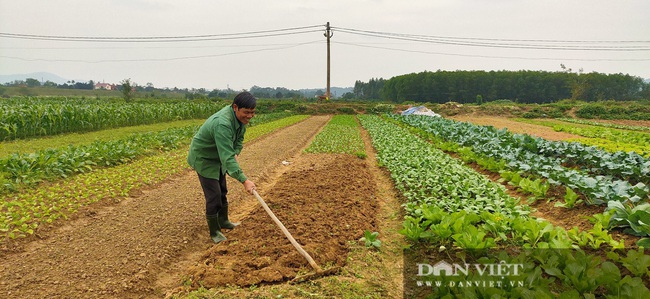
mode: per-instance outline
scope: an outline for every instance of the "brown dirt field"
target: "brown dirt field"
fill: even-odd
[[[299,157],[285,174],[266,192],[260,194],[274,213],[303,247],[321,267],[344,266],[348,253],[348,241],[359,239],[365,230],[376,231],[377,206],[374,198],[375,186],[365,161],[350,155],[305,154]],[[199,263],[189,269],[188,277],[192,280],[194,288],[200,285],[209,288],[228,285],[247,286],[273,282],[282,282],[293,278],[302,273],[314,272],[307,262],[291,244],[260,205],[242,220],[242,224],[227,235],[228,240],[211,248],[203,254]]]
[[[245,193],[238,183],[229,178],[229,197],[232,221],[242,221],[242,226],[232,231],[225,231],[228,241],[215,245],[209,239],[204,216],[204,199],[195,173],[189,170],[164,182],[131,192],[130,197],[116,203],[108,199],[85,208],[71,218],[40,232],[38,238],[26,239],[11,251],[5,251],[0,262],[0,298],[161,298],[166,297],[217,298],[321,297],[342,298],[402,298],[403,238],[398,232],[401,227],[401,207],[391,180],[386,171],[376,166],[375,153],[366,132],[361,130],[369,157],[364,160],[349,156],[304,154],[300,153],[329,119],[328,115],[312,118],[246,144],[240,159],[242,167],[275,213],[320,266],[344,265],[339,273],[296,285],[283,283],[286,279],[312,271],[303,257],[298,254],[253,197]],[[381,250],[367,248],[358,240],[366,229],[380,232]],[[217,286],[209,290],[201,287],[196,294],[187,293],[201,284]],[[283,165],[282,161],[291,161],[290,165]]]
[[[513,133],[526,134],[556,141],[565,140],[573,138],[582,138],[580,136],[563,132],[555,132],[552,128],[538,125],[524,123],[511,120],[506,118],[485,116],[463,115],[456,115],[448,118],[459,121],[469,122],[480,125],[488,125],[493,126],[499,129],[506,128]]]
[[[343,260],[345,265],[338,274],[322,277],[298,284],[261,282],[274,280],[283,281],[292,277],[297,273],[313,273],[303,257],[298,254],[265,212],[258,207],[242,220],[247,223],[255,230],[263,230],[268,236],[262,241],[255,232],[237,232],[237,228],[227,235],[230,239],[226,243],[212,247],[196,258],[196,262],[187,268],[183,283],[178,279],[178,287],[169,294],[179,298],[340,298],[403,298],[403,281],[402,277],[404,238],[398,232],[402,227],[402,215],[397,193],[386,170],[378,167],[376,161],[376,154],[367,132],[361,130],[368,157],[363,160],[349,157],[338,158],[320,154],[304,154],[295,158],[275,186],[283,189],[262,195],[273,211],[296,237],[307,234],[308,243],[305,248],[321,267],[327,268]],[[366,221],[349,228],[345,227],[333,228],[334,236],[330,236],[329,228],[321,233],[311,233],[312,229],[321,231],[322,222],[332,221],[322,219],[320,210],[309,213],[314,221],[296,213],[285,213],[303,208],[314,209],[308,205],[290,207],[296,198],[299,202],[330,198],[341,191],[335,189],[331,192],[312,191],[306,187],[313,178],[326,182],[333,176],[343,179],[333,182],[346,181],[344,190],[352,188],[352,198],[346,193],[339,201],[349,203],[353,207],[336,213],[344,213],[348,223],[360,217],[359,210],[368,212],[371,205],[372,215],[365,215]],[[380,250],[369,249],[360,241],[356,241],[365,229],[378,231],[382,244]],[[192,279],[197,277],[213,283],[218,287],[187,293],[196,289],[197,281]],[[225,287],[223,278],[213,274],[231,275],[240,270],[247,275],[237,278],[229,277],[234,283]],[[331,163],[341,163],[347,166],[334,165],[335,170],[345,166],[345,171],[355,173],[351,176],[327,171]],[[336,248],[344,256],[328,257],[322,248]],[[355,237],[340,238],[340,231],[351,231]],[[243,286],[259,280],[260,284],[243,287],[234,284],[238,279]],[[251,250],[266,253],[251,256]],[[281,278],[281,271],[288,273],[288,277]],[[360,197],[366,199],[355,202],[354,197]],[[324,239],[313,244],[310,239]],[[320,175],[314,176],[317,170],[322,170]],[[301,225],[296,225],[292,219],[296,219]],[[248,247],[247,251],[240,248],[244,246]],[[260,223],[264,224],[264,228],[259,228]],[[367,192],[375,190],[373,195]],[[357,208],[358,204],[366,208]]]
[[[204,215],[204,199],[195,173],[190,170],[179,176],[114,205],[104,203],[88,207],[83,215],[65,225],[48,232],[40,239],[26,244],[21,252],[9,253],[0,261],[0,297],[9,298],[161,298],[168,289],[178,285],[185,267],[195,262],[199,254],[213,246],[208,236]],[[327,121],[329,116],[317,116],[246,144],[240,159],[244,171],[257,184],[259,191],[266,195],[266,189],[283,170],[282,160],[292,160]],[[254,200],[235,181],[229,180],[229,197],[232,219],[237,220],[248,214],[255,206]]]

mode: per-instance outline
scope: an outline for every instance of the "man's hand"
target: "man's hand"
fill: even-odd
[[[250,180],[246,180],[243,184],[246,191],[250,193],[250,194],[254,194],[253,193],[252,191],[256,189],[256,188],[255,184],[251,181]]]

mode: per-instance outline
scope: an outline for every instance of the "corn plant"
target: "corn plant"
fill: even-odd
[[[138,102],[127,103],[116,101],[106,101],[87,99],[68,99],[25,98],[0,102],[0,141],[53,135],[74,132],[85,132],[122,127],[185,119],[205,118],[219,110],[225,103],[182,101]]]

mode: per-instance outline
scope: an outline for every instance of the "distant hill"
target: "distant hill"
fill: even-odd
[[[23,81],[29,78],[32,78],[40,81],[43,83],[47,81],[53,82],[57,84],[65,84],[68,80],[57,75],[51,73],[45,72],[34,72],[36,73],[20,74],[4,75],[0,75],[0,84],[11,82],[18,80],[22,80]]]

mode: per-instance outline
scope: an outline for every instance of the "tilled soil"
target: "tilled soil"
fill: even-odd
[[[345,265],[348,249],[347,242],[361,238],[365,230],[373,231],[376,227],[377,204],[374,196],[376,187],[368,166],[366,162],[354,156],[346,155],[306,154],[301,156],[289,170],[268,191],[261,195],[272,211],[286,227],[296,240],[322,268]],[[187,277],[191,278],[194,287],[203,286],[209,288],[228,285],[249,286],[263,283],[282,282],[313,271],[305,258],[301,256],[263,208],[259,206],[249,215],[242,219],[242,224],[227,234],[228,240],[211,248],[204,253],[200,262],[190,268]]]
[[[24,247],[24,251],[6,255],[0,263],[0,298],[159,298],[181,281],[185,265],[195,263],[197,254],[214,247],[207,233],[203,195],[195,172],[189,171],[160,185],[154,186],[137,196],[113,205],[102,204],[85,209],[85,213],[70,223],[48,232],[44,239],[31,242]],[[327,121],[328,116],[310,117],[302,122],[245,145],[240,160],[245,173],[256,183],[261,193],[266,194],[266,188],[284,171],[282,161],[290,160],[300,152]],[[255,206],[255,199],[244,191],[240,184],[233,180],[229,180],[229,195],[231,218],[238,219],[249,213]]]

